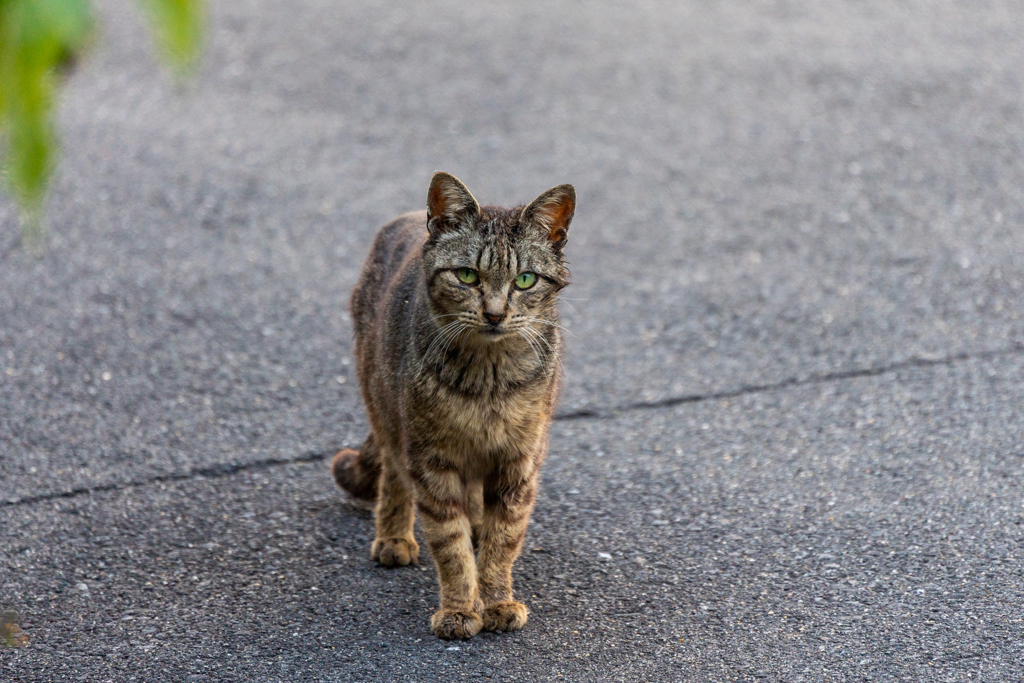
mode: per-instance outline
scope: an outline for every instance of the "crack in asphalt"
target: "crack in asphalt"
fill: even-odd
[[[626,404],[606,409],[585,409],[554,415],[554,421],[569,421],[591,419],[609,419],[626,412],[671,407],[679,405],[731,398],[795,387],[880,375],[904,369],[950,365],[961,361],[982,360],[1024,353],[1024,343],[1017,343],[1009,348],[971,354],[965,352],[937,358],[914,358],[882,366],[817,374],[802,378],[791,378],[774,383],[744,386],[733,390],[701,394],[694,394]],[[224,478],[241,472],[265,469],[283,465],[323,461],[334,454],[338,449],[310,452],[291,458],[270,458],[244,463],[224,463],[195,468],[179,473],[167,474],[123,482],[117,482],[36,495],[13,500],[0,500],[0,508],[27,505],[54,500],[67,499],[98,492],[114,491],[149,485],[155,483],[181,481],[199,478]]]
[[[793,387],[827,383],[842,380],[877,376],[902,369],[951,365],[957,362],[971,360],[982,360],[1024,353],[1024,345],[1019,343],[1009,348],[971,354],[965,352],[939,358],[912,358],[904,361],[876,367],[816,374],[801,378],[789,378],[778,382],[759,385],[748,385],[732,390],[702,394],[693,394],[631,403],[607,409],[584,409],[555,415],[553,420],[566,421],[588,419],[606,419],[625,412],[671,407],[684,404],[731,398]]]
[[[282,465],[321,461],[334,454],[335,450],[327,452],[320,451],[307,453],[291,458],[270,458],[244,463],[221,463],[188,470],[184,472],[158,475],[150,477],[122,482],[114,482],[37,495],[14,500],[0,501],[0,507],[28,505],[48,501],[72,498],[98,492],[114,491],[149,485],[155,483],[180,481],[198,478],[221,478],[231,476],[240,472],[265,469]]]

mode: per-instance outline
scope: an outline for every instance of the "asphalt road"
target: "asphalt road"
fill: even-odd
[[[1013,2],[842,2],[432,3],[239,0],[215,5],[202,74],[178,90],[151,60],[149,41],[130,4],[101,1],[103,35],[66,88],[59,119],[65,146],[50,205],[50,247],[39,257],[20,248],[12,203],[0,198],[0,605],[19,611],[29,645],[0,651],[0,681],[431,681],[435,680],[784,681],[1017,681],[1024,675],[1024,12]],[[533,615],[524,631],[443,644],[428,631],[437,591],[430,567],[385,571],[368,560],[372,516],[332,488],[326,454],[361,440],[367,427],[354,381],[347,299],[371,239],[383,221],[422,205],[429,176],[439,168],[460,176],[483,203],[523,203],[558,182],[574,183],[580,199],[568,246],[575,284],[566,293],[566,383],[534,520],[514,577]]]

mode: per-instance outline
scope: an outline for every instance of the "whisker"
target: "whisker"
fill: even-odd
[[[457,320],[446,324],[438,329],[431,338],[431,343],[424,355],[428,354],[433,345],[437,341],[438,337],[442,336],[448,329],[458,324],[460,322]]]
[[[422,372],[423,367],[426,361],[434,347],[436,345],[448,336],[450,330],[456,326],[465,324],[461,320],[457,320],[448,323],[442,327],[433,335],[432,340],[426,351],[423,354],[418,372]]]
[[[579,311],[571,304],[566,301],[565,303],[572,311],[578,315]]]
[[[555,351],[553,347],[547,339],[538,331],[528,326],[527,327],[530,331],[535,337],[537,339],[545,344],[553,355]]]
[[[573,332],[567,328],[565,326],[555,322],[539,318],[523,318],[529,322],[536,322],[558,327],[559,328],[571,336],[575,336]]]
[[[538,349],[534,344],[532,340],[526,335],[524,331],[527,328],[519,328],[516,332],[524,339],[534,353],[536,360],[538,364],[542,364],[542,363]]]
[[[435,336],[445,329],[447,327],[458,321],[454,321],[441,325],[440,325],[438,330],[435,331]]]
[[[560,357],[547,339],[538,331],[526,325],[523,329],[529,332],[533,337],[546,345],[557,362],[560,372],[564,373],[564,365]]]
[[[457,321],[453,327],[443,338],[440,342],[442,346],[439,351],[439,357],[444,359],[448,347],[453,339],[465,329],[465,323],[461,321]]]
[[[462,323],[462,325],[449,339],[444,348],[441,352],[442,359],[446,357],[448,349],[454,341],[460,337],[466,330],[471,329],[468,324]]]
[[[541,341],[547,343],[536,330],[528,326],[524,326],[522,329],[530,338],[540,351],[543,356],[547,357],[548,354],[544,351],[544,349],[540,344]],[[552,350],[549,343],[547,345],[549,350]]]

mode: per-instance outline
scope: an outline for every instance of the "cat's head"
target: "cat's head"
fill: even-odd
[[[571,185],[559,185],[542,194],[528,206],[509,209],[490,206],[481,207],[465,185],[452,175],[439,172],[433,176],[428,193],[428,236],[422,254],[432,311],[440,326],[458,322],[451,328],[462,330],[463,335],[491,341],[530,333],[525,328],[544,330],[544,322],[554,323],[558,292],[568,284],[569,274],[563,252],[569,226],[575,211],[575,191]]]

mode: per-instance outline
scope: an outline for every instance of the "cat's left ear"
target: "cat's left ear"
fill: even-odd
[[[432,235],[454,228],[479,216],[481,210],[479,204],[464,184],[453,175],[443,172],[436,172],[432,178],[428,192],[427,208],[428,212],[428,229]]]
[[[576,194],[572,185],[566,184],[554,187],[542,194],[523,210],[520,219],[520,226],[524,228],[531,228],[541,231],[554,247],[560,248],[566,243],[568,229],[574,214],[576,203]]]

